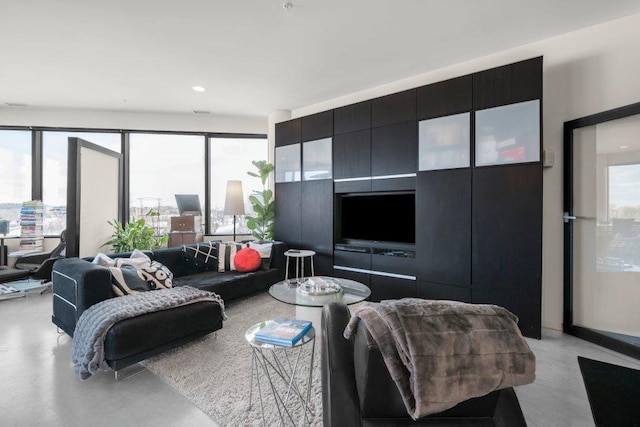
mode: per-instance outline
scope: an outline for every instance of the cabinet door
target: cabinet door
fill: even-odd
[[[338,108],[334,110],[334,135],[368,129],[371,129],[371,101],[367,101],[356,104],[354,104]]]
[[[328,111],[322,112],[301,118],[301,142],[309,141],[333,136],[333,110]]]
[[[468,75],[424,86],[417,89],[417,120],[423,120],[470,111],[472,108],[472,75]]]
[[[286,242],[290,248],[299,248],[302,246],[301,223],[302,217],[301,202],[302,182],[287,182],[285,183],[275,183],[275,208],[274,239],[280,241]]]
[[[403,279],[385,276],[375,275],[372,274],[370,286],[371,292],[370,301],[374,301],[378,302],[385,299],[398,299],[416,296],[416,280]]]
[[[377,98],[372,101],[372,127],[376,127],[416,120],[416,89],[409,90]]]
[[[472,226],[472,298],[474,303],[490,303],[500,305],[511,311],[519,317],[519,326],[524,336],[540,338],[541,331],[542,212],[542,166],[538,164],[521,165],[474,169],[473,177]]]
[[[527,60],[487,70],[473,74],[473,106],[475,110],[489,108],[519,102],[542,98],[542,57],[538,57]]]
[[[380,127],[372,129],[371,168],[372,176],[380,176],[413,173],[417,173],[418,155],[418,141],[417,122],[413,121],[394,125]]]
[[[371,275],[367,273],[355,272],[346,270],[334,269],[333,274],[334,277],[343,278],[353,280],[363,284],[370,287],[370,281]],[[367,300],[371,300],[370,296]]]
[[[416,205],[416,257],[420,261],[416,262],[417,278],[422,281],[469,287],[471,278],[471,169],[461,169],[425,172],[419,172],[417,178]]]
[[[289,145],[290,144],[297,143],[301,141],[301,119],[295,119],[275,124],[275,146]]]
[[[418,298],[438,300],[450,300],[459,301],[467,303],[471,303],[471,288],[467,287],[461,287],[429,282],[418,280],[417,285],[416,295]]]
[[[333,165],[334,179],[340,179],[362,177],[367,177],[371,176],[371,129],[359,131],[333,136]]]
[[[333,182],[329,180],[318,180],[316,181],[303,181],[302,186],[302,193],[301,198],[302,202],[301,237],[303,243],[303,248],[313,250],[317,253],[314,259],[315,275],[331,275],[333,268]]]

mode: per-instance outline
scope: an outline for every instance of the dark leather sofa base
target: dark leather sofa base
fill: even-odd
[[[268,270],[261,270],[247,273],[229,272],[223,274],[216,272],[205,272],[192,274],[187,276],[179,277],[174,279],[174,286],[183,286],[188,285],[200,289],[214,292],[220,296],[224,301],[227,301],[251,294],[268,288],[268,286],[281,280],[280,273],[278,269],[273,268]]]
[[[223,324],[221,307],[214,301],[205,301],[146,314],[118,322],[109,329],[105,337],[104,347],[106,360],[111,369],[118,370],[169,349],[177,347],[222,328]]]

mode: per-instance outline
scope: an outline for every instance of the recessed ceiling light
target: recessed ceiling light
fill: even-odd
[[[211,112],[210,111],[202,110],[193,110],[193,113],[196,114],[211,114]]]
[[[200,92],[204,92],[205,90],[205,88],[201,86],[194,86],[191,88],[195,91]]]
[[[623,145],[618,148],[622,149],[626,149],[630,147],[627,145]]]
[[[28,104],[23,103],[19,103],[7,102],[4,104],[9,107],[28,107]]]

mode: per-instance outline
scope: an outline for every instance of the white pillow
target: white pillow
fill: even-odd
[[[131,265],[138,269],[151,266],[151,260],[148,256],[138,249],[134,249],[129,258],[115,258],[115,266],[119,267],[123,265]]]
[[[94,264],[96,264],[101,266],[110,267],[115,266],[115,260],[107,256],[106,254],[102,253],[97,253],[94,258],[92,262]]]
[[[273,243],[272,242],[264,243],[259,243],[252,241],[248,242],[250,248],[254,249],[260,253],[261,258],[270,258]]]

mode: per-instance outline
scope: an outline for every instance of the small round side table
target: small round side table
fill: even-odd
[[[267,322],[262,322],[252,326],[246,331],[245,338],[252,350],[251,373],[249,389],[249,410],[252,406],[253,384],[253,379],[255,375],[263,422],[267,426],[265,416],[263,394],[261,382],[266,379],[266,394],[270,390],[282,425],[286,425],[290,421],[293,425],[297,424],[294,418],[296,404],[302,415],[301,425],[308,425],[315,415],[310,406],[311,388],[312,387],[316,329],[311,327],[304,336],[291,347],[278,345],[257,341],[255,335]],[[311,342],[308,365],[301,361],[302,349],[306,347]],[[305,381],[304,375],[307,367],[308,373]],[[294,352],[290,356],[288,352]]]
[[[307,257],[310,261],[311,276],[315,276],[314,269],[314,260],[313,258],[316,254],[316,252],[312,250],[308,250],[288,249],[284,254],[286,257],[286,264],[285,281],[291,281],[295,283],[300,283],[305,276],[304,271],[304,266],[305,260]],[[289,270],[290,258],[294,258],[295,262],[296,274],[295,281],[289,278]]]

